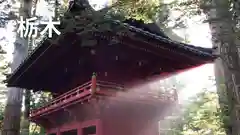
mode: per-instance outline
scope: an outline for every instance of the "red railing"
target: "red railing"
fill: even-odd
[[[88,82],[71,90],[63,94],[56,98],[55,98],[47,104],[42,107],[41,107],[37,109],[32,110],[30,113],[31,118],[33,116],[34,116],[44,113],[52,109],[62,106],[80,98],[82,98],[86,96],[90,95],[90,91],[89,90],[91,86],[91,82]]]
[[[56,98],[55,98],[47,104],[42,107],[39,108],[31,111],[30,113],[30,117],[32,117],[44,114],[44,113],[48,113],[54,110],[64,108],[64,107],[72,104],[73,103],[78,102],[78,100],[81,100],[81,102],[90,98],[91,97],[91,93],[90,88],[91,90],[92,82],[90,81],[69,91],[63,94]],[[97,89],[96,94],[101,95],[112,96],[116,95],[117,92],[124,93],[119,97],[131,98],[131,96],[127,96],[129,95],[125,92],[124,85],[122,85],[115,83],[103,81],[97,81],[96,83]],[[145,100],[147,99],[151,101],[173,101],[175,100],[175,96],[172,94],[162,93],[164,94],[158,95],[144,92],[144,93],[135,92],[137,93],[134,93],[137,98],[138,96],[141,101],[141,99]],[[103,88],[104,90],[97,91],[101,88],[102,89]],[[108,90],[110,91],[105,91]]]
[[[91,81],[90,81],[88,82],[87,82],[71,90],[66,92],[63,94],[62,94],[59,96],[53,99],[51,102],[55,102],[55,100],[57,100],[68,97],[79,91],[79,92],[83,90],[83,88],[87,88],[90,89],[91,85]]]
[[[173,101],[177,100],[176,95],[174,95],[174,93],[167,92],[159,93],[148,93],[146,92],[147,90],[143,92],[136,91],[131,93],[131,91],[125,91],[124,85],[121,85],[114,83],[102,81],[97,81],[97,86],[101,88],[118,90],[118,92],[121,92],[126,94],[121,94],[117,96],[122,97],[130,98],[132,97],[128,95],[133,95],[134,93],[134,97],[139,97],[139,99],[147,99],[151,101],[164,101],[168,102],[169,101]],[[112,92],[108,93],[105,91],[100,91],[97,93],[102,94],[107,94],[111,95],[111,93]],[[116,93],[112,93],[114,95],[116,95]]]
[[[119,84],[111,82],[103,81],[97,81],[97,87],[101,88],[99,87],[101,87],[113,89],[120,90],[124,90],[124,85]]]

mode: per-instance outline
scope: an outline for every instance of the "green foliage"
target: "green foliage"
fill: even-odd
[[[37,92],[30,94],[32,95],[30,99],[30,109],[33,110],[43,106],[47,104],[52,98],[51,99],[51,94],[48,92]],[[46,134],[44,129],[42,128],[44,127],[41,127],[35,124],[31,123],[30,124],[30,135],[44,135]]]
[[[48,92],[37,92],[30,94],[32,95],[31,98],[30,107],[31,109],[35,109],[43,106],[47,104],[51,99],[51,94]]]
[[[186,17],[190,17],[197,14],[201,14],[202,13],[198,7],[199,6],[196,1],[194,3],[193,1],[186,3],[180,2],[177,0],[173,0],[173,1],[166,4],[163,0],[155,1],[157,0],[149,0],[151,1],[143,0],[118,0],[118,1],[109,12],[112,14],[119,15],[117,16],[121,15],[127,18],[133,18],[139,20],[141,19],[145,22],[158,22],[160,26],[167,27],[169,27],[168,24],[170,22],[174,25],[170,27],[172,28],[170,29],[177,28],[185,28],[186,26],[185,22],[186,18]],[[175,18],[171,17],[171,12],[173,11],[177,11],[179,15]]]
[[[129,17],[134,18],[139,20],[141,19],[145,21],[152,21],[158,11],[160,6],[158,1],[150,0],[151,1],[143,0],[119,0],[118,2],[119,4],[113,8],[111,12],[119,13],[125,16],[125,17]]]
[[[4,105],[2,104],[0,104],[0,130],[2,130],[3,123],[4,113]]]
[[[45,135],[46,133],[43,127],[41,127],[35,124],[31,123],[30,128],[31,129],[33,130],[30,130],[30,135]]]
[[[198,134],[205,135],[225,135],[225,133],[223,121],[226,117],[224,117],[224,113],[222,113],[218,104],[218,97],[216,92],[205,91],[200,93],[193,98],[189,100],[188,104],[182,106],[177,109],[176,114],[178,116],[172,117],[167,117],[164,121],[168,123],[168,126],[164,133],[167,135],[200,135]]]
[[[193,135],[203,134],[204,135],[212,134],[217,135],[223,135],[225,134],[222,121],[221,119],[223,118],[223,114],[220,110],[218,103],[218,97],[216,93],[214,92],[205,91],[197,95],[195,99],[192,99],[192,101],[187,108],[184,109],[184,116],[182,121],[184,122],[184,129],[183,133],[186,135],[190,134]]]

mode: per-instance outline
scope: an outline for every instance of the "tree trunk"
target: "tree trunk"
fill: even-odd
[[[218,97],[219,97],[218,99],[221,111],[224,115],[224,119],[223,117],[222,119],[224,126],[225,131],[227,135],[232,135],[229,132],[229,115],[230,115],[228,111],[229,105],[228,107],[229,103],[227,94],[227,90],[224,79],[225,78],[223,69],[223,65],[222,60],[218,59],[220,60],[216,60],[214,65],[215,77],[216,84]]]
[[[25,90],[25,95],[24,93],[25,99],[24,101],[25,109],[23,113],[23,117],[21,125],[22,129],[21,127],[21,135],[29,135],[29,130],[30,122],[28,118],[29,118],[30,110],[30,103],[31,91],[29,90]]]
[[[232,0],[233,6],[233,10],[232,8],[233,13],[233,17],[235,25],[234,32],[235,30],[235,35],[237,39],[240,39],[240,0]],[[240,48],[239,48],[240,46],[237,46],[239,56],[240,58]]]
[[[230,12],[230,5],[229,1],[212,0],[211,2],[204,4],[203,9],[207,15],[211,31],[212,36],[212,40],[213,46],[218,46],[221,59],[216,62],[216,66],[223,68],[224,78],[228,100],[228,109],[227,115],[229,115],[230,119],[229,123],[225,123],[228,127],[226,131],[227,135],[240,135],[240,128],[238,127],[239,123],[239,116],[238,112],[240,105],[239,93],[240,89],[240,74],[239,69],[240,69],[238,53],[237,48],[238,42],[236,38],[233,30],[236,25],[232,19],[232,12]],[[219,68],[214,72],[216,72],[216,79],[217,83],[221,84],[220,80],[223,76],[218,76],[220,75]],[[220,103],[224,95],[222,95],[223,91],[222,92],[219,86],[218,92],[220,99]]]
[[[233,17],[235,21],[236,25],[236,30],[237,28],[239,32],[240,28],[240,0],[232,0],[233,6]]]
[[[56,21],[59,20],[60,13],[59,12],[59,5],[60,5],[58,0],[55,0],[55,2],[54,7],[55,5],[54,9],[55,7],[54,14],[54,18]]]
[[[30,111],[31,107],[30,109],[31,95],[31,91],[29,90],[25,90],[24,98],[25,97],[24,103],[25,109],[23,115],[21,130],[21,135],[29,135],[30,132],[29,131],[30,122],[29,119]],[[34,40],[33,38],[29,38],[28,43],[28,54],[30,54],[32,52],[33,48]],[[35,17],[36,13],[36,9],[38,1],[39,0],[33,0],[31,5],[33,10],[32,13],[32,17]]]
[[[12,88],[8,88],[7,99],[7,101],[5,109],[3,124],[3,128],[2,135],[19,135],[20,133],[20,127],[21,113],[22,101],[23,93],[23,89],[10,87]],[[28,40],[23,38],[21,38],[17,33],[16,38],[14,45],[15,49],[14,47],[13,61],[11,65],[11,70],[14,71],[20,64],[25,58],[27,54],[27,50]],[[22,0],[24,1],[19,1],[21,2],[21,6],[19,12],[19,14],[21,17],[22,15],[24,19],[30,16],[31,10],[32,1],[30,0]]]

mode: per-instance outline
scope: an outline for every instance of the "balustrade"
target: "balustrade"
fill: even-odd
[[[92,82],[90,81],[69,91],[55,98],[51,101],[45,105],[41,107],[34,110],[31,110],[30,115],[31,117],[48,112],[48,111],[64,107],[64,106],[73,102],[77,100],[89,100],[91,97],[91,93],[90,88],[91,90]],[[124,89],[124,85],[120,85],[115,83],[103,81],[98,81],[96,82],[97,90],[96,94],[108,96],[114,96],[114,92],[115,94],[118,92],[122,93],[121,96],[128,98],[131,98],[131,96],[129,97],[127,91],[124,91],[127,89]],[[140,100],[144,100],[146,99],[150,101],[172,102],[173,101],[176,99],[174,94],[168,93],[162,93],[157,95],[152,93],[148,93],[134,92],[134,95],[140,99]],[[109,92],[105,91],[107,90],[112,90]],[[85,97],[88,96],[87,98]],[[101,92],[100,90],[101,88]]]

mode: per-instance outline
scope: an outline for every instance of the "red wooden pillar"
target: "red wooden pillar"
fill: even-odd
[[[102,122],[99,118],[96,122],[96,135],[103,135],[102,128]]]
[[[57,127],[57,131],[56,135],[61,135],[60,129],[58,128]]]
[[[94,95],[96,91],[97,83],[96,85],[97,81],[96,79],[96,75],[97,74],[93,73],[91,83],[91,94]]]
[[[82,127],[80,123],[77,128],[77,135],[82,135]]]

